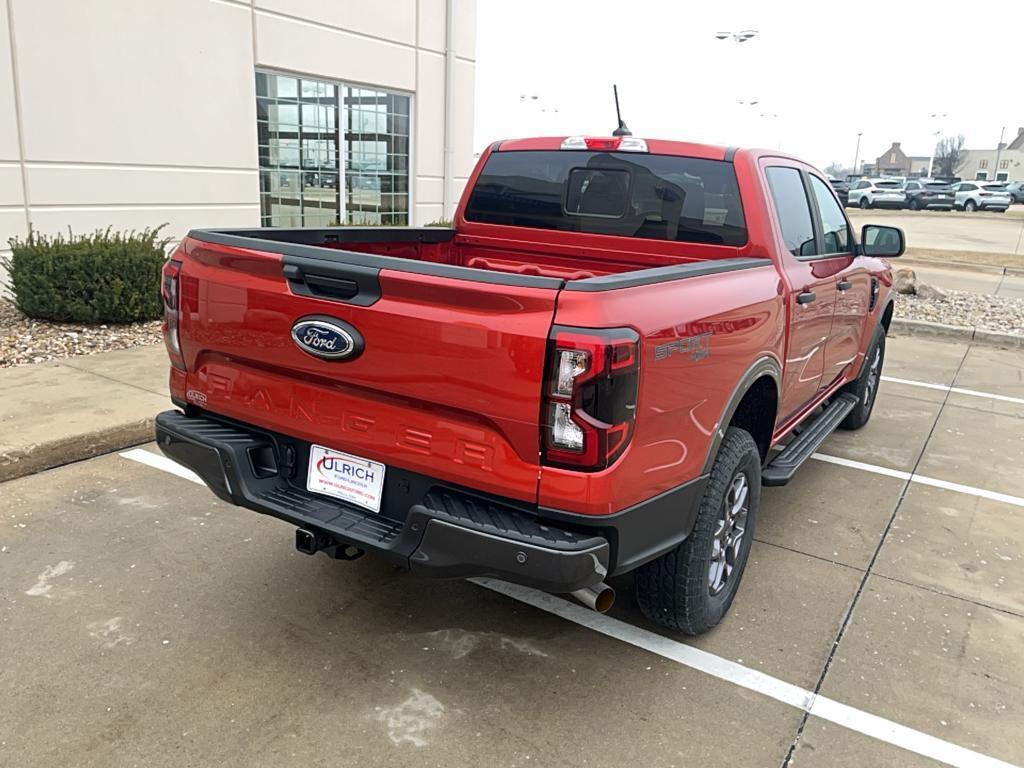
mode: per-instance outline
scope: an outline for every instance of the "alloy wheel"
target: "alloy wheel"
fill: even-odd
[[[731,481],[723,503],[713,536],[711,562],[709,568],[708,583],[710,595],[718,595],[726,586],[738,562],[746,531],[749,508],[750,486],[746,473],[740,469]]]
[[[881,346],[876,344],[869,369],[865,388],[864,399],[864,403],[868,408],[872,405],[880,378],[882,363]]]

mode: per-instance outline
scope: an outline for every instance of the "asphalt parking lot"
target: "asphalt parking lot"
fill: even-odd
[[[1024,256],[1024,206],[1016,205],[1004,213],[982,211],[971,213],[956,211],[919,211],[847,208],[846,212],[855,228],[873,222],[903,228],[908,242],[914,249],[946,249],[952,247],[964,251],[1010,254]]]
[[[609,618],[530,591],[414,578],[369,557],[347,564],[297,554],[288,525],[219,503],[206,489],[169,470],[151,445],[6,482],[0,490],[0,701],[0,766],[424,766],[692,766],[851,766],[1004,765],[1024,762],[1024,352],[893,337],[873,421],[861,432],[836,434],[787,488],[765,490],[755,549],[732,614],[716,631],[695,641],[657,631],[634,609],[629,578],[618,579],[619,600]]]

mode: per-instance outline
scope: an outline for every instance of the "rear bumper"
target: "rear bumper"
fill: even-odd
[[[904,198],[890,197],[875,197],[871,202],[874,207],[883,208],[894,208],[898,209],[903,208],[907,205],[907,200]]]
[[[681,542],[691,532],[706,478],[700,478],[651,501],[603,518],[546,510],[514,500],[494,497],[388,466],[381,512],[377,514],[335,499],[306,491],[303,486],[310,445],[275,433],[205,415],[167,411],[156,417],[156,441],[166,455],[194,471],[219,498],[317,533],[329,555],[346,546],[371,551],[413,571],[435,578],[495,577],[551,592],[568,592],[595,585],[608,575],[632,569]]]

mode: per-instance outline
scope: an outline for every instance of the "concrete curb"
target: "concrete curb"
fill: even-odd
[[[0,483],[48,469],[149,442],[154,439],[154,418],[146,418],[139,421],[117,425],[93,432],[74,435],[43,443],[36,444],[25,449],[19,449],[0,454]]]
[[[957,326],[931,322],[893,318],[890,327],[890,332],[899,335],[904,335],[973,342],[973,343],[1012,349],[1024,349],[1024,336],[985,330],[964,326]]]

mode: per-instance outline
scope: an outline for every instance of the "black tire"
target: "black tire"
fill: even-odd
[[[856,430],[862,428],[870,419],[877,395],[884,360],[886,335],[884,327],[879,325],[876,329],[870,345],[867,351],[861,373],[856,380],[847,385],[843,390],[856,396],[858,400],[857,404],[840,424],[840,428],[847,430]]]
[[[636,599],[643,614],[650,620],[667,628],[691,635],[700,635],[715,627],[727,613],[740,583],[752,543],[761,490],[761,456],[753,439],[747,431],[729,426],[721,444],[699,507],[695,526],[688,538],[672,550],[639,568],[634,579]],[[730,515],[727,509],[737,509],[735,490],[740,477],[744,481],[746,509],[742,514]],[[739,525],[743,526],[738,539],[731,539]]]
[[[967,200],[964,205],[964,211],[969,212],[974,212],[977,208],[976,203],[972,200]]]
[[[909,209],[913,211],[917,211],[921,210],[921,205],[917,198],[912,198],[908,204]]]
[[[862,195],[859,200],[859,209],[867,209],[871,208],[871,204],[866,195]]]

